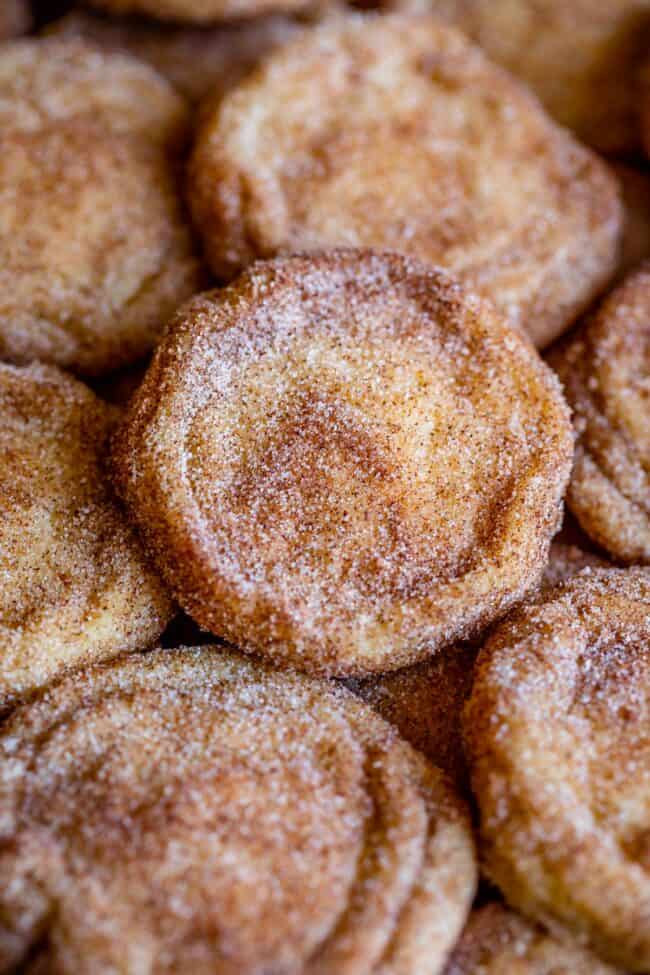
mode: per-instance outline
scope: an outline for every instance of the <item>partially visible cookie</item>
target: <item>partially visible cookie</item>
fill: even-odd
[[[650,57],[646,54],[646,58],[641,73],[641,92],[639,100],[640,105],[641,127],[641,133],[643,148],[645,149],[646,157],[650,157]]]
[[[100,972],[213,975],[304,972],[348,975],[439,975],[465,922],[475,890],[477,869],[468,812],[441,773],[410,748],[381,718],[343,689],[246,661],[233,653],[205,648],[154,652],[79,670],[15,713],[0,735],[0,970],[6,972],[31,958],[40,947],[39,971]]]
[[[103,52],[96,47],[79,39],[50,37],[45,39],[24,39],[3,46],[0,50],[0,135],[10,132],[37,132],[66,123],[100,125],[105,135],[140,135],[150,142],[175,150],[185,144],[189,136],[189,112],[184,100],[161,75],[148,65],[133,57],[115,52]]]
[[[173,613],[172,604],[159,578],[149,565],[110,488],[104,465],[109,437],[117,418],[117,411],[97,399],[86,387],[54,368],[38,365],[22,369],[4,364],[0,366],[0,712],[69,666],[145,647],[157,640]]]
[[[650,44],[650,3],[645,0],[487,0],[388,0],[379,4],[382,8],[432,13],[459,28],[484,48],[487,55],[527,83],[556,120],[574,130],[579,138],[600,151],[615,155],[638,151],[640,144],[639,108],[641,101],[639,74]]]
[[[564,384],[566,397],[573,411],[577,440],[574,468],[567,494],[567,503],[587,534],[620,561],[650,564],[650,263],[628,276],[570,339],[553,352],[550,360]]]
[[[616,970],[602,962],[590,952],[568,937],[559,939],[542,928],[531,923],[499,903],[491,903],[472,912],[469,921],[443,975],[616,975]]]
[[[396,726],[406,740],[449,774],[463,793],[469,790],[468,775],[462,740],[461,715],[472,686],[473,672],[479,645],[475,643],[454,645],[438,652],[434,657],[418,665],[361,680],[347,681],[347,685],[352,691],[374,707],[384,718]],[[542,577],[542,588],[547,590],[586,568],[590,569],[608,567],[606,560],[577,546],[554,541],[551,545],[547,564]]]
[[[540,923],[565,931],[609,962],[636,973],[650,970],[650,849],[650,569],[634,568],[584,571],[512,614],[495,629],[479,654],[471,695],[464,714],[465,741],[473,789],[479,807],[483,865],[489,878],[500,887],[510,904]]]
[[[469,289],[490,298],[507,319],[543,347],[569,326],[608,282],[616,267],[622,216],[617,184],[604,163],[551,121],[523,86],[492,63],[460,34],[434,18],[350,16],[305,31],[266,60],[259,69],[204,116],[190,164],[189,198],[213,271],[226,279],[257,258],[344,245],[396,251],[454,272]]]
[[[207,96],[216,101],[252,70],[262,57],[294,36],[300,25],[283,15],[269,15],[240,23],[205,27],[177,26],[140,19],[110,19],[89,11],[75,10],[48,27],[48,34],[67,37],[79,37],[108,51],[125,51],[150,63],[193,103]]]
[[[103,54],[79,41],[20,41],[0,49],[0,357],[20,364],[39,358],[89,376],[111,371],[141,359],[155,343],[173,310],[200,287],[202,274],[179,191],[177,154],[188,120],[184,104],[168,83],[147,66],[127,56]]]

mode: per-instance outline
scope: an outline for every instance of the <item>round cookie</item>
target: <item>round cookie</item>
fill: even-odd
[[[178,311],[131,406],[114,451],[116,482],[156,560],[186,611],[204,628],[238,646],[308,670],[344,676],[391,670],[425,659],[445,644],[468,637],[520,599],[539,579],[558,520],[573,449],[568,412],[555,378],[524,339],[504,325],[488,304],[468,295],[444,273],[395,255],[338,251],[257,263],[228,288],[198,297]]]
[[[201,271],[179,194],[175,151],[181,139],[180,121],[187,121],[182,104],[168,84],[148,67],[120,55],[104,55],[76,41],[19,41],[0,50],[0,357],[20,364],[39,358],[91,376],[137,361],[156,343],[165,322],[178,305],[201,287]]]
[[[172,615],[172,605],[158,577],[151,570],[108,485],[104,465],[107,442],[118,413],[97,399],[87,388],[54,368],[38,365],[22,368],[1,364],[0,375],[0,712],[68,666],[145,647],[157,639]]]
[[[200,25],[243,18],[252,18],[274,13],[289,13],[306,10],[314,6],[314,0],[87,0],[88,4],[103,11],[115,14],[136,14],[160,20]]]
[[[576,943],[568,939],[558,939],[540,927],[531,924],[499,903],[491,903],[472,912],[468,923],[443,975],[616,975],[616,971]]]
[[[494,631],[478,657],[471,697],[465,711],[465,741],[474,791],[480,810],[483,861],[489,878],[498,884],[511,904],[552,929],[560,925],[608,961],[636,973],[650,969],[650,879],[648,847],[650,824],[650,737],[647,730],[650,707],[650,569],[584,571],[548,594],[544,600],[521,608]]]
[[[143,139],[117,134],[106,137],[98,128],[76,121],[35,133],[0,133],[0,357],[20,364],[39,358],[87,375],[99,374],[139,360],[158,340],[164,324],[179,304],[200,288],[199,268],[178,194],[176,175],[161,150]]]
[[[0,10],[0,41],[4,41],[26,32],[32,23],[27,0],[3,0]]]
[[[74,673],[27,708],[19,709],[0,737],[0,819],[3,841],[0,857],[0,968],[19,964],[39,942],[52,969],[85,973],[105,971],[214,974],[289,972],[368,975],[438,975],[465,921],[475,889],[477,871],[467,810],[440,773],[399,738],[393,729],[346,691],[290,673],[276,672],[228,653],[199,648],[132,656]]]
[[[435,764],[446,772],[463,793],[468,792],[468,777],[461,736],[461,717],[463,706],[470,693],[476,650],[467,644],[444,648],[431,659],[411,667],[359,681],[348,681],[348,687],[398,729],[403,738]]]
[[[602,152],[617,155],[638,151],[639,145],[639,73],[650,44],[650,2],[643,0],[468,0],[389,0],[380,4],[384,8],[435,14],[460,29],[483,48],[488,56],[528,84],[556,120],[574,130],[580,139]]]
[[[48,27],[48,35],[81,38],[108,51],[125,51],[151,64],[193,103],[207,96],[212,100],[220,98],[255,67],[262,57],[294,36],[300,26],[294,21],[282,15],[271,15],[240,23],[207,27],[181,27],[137,19],[110,19],[88,11],[75,10]]]
[[[648,384],[650,380],[650,263],[628,276],[569,341],[555,350],[550,360],[564,384],[566,397],[573,411],[577,442],[573,473],[567,494],[567,503],[587,534],[620,561],[649,564],[650,560],[650,403],[648,399]]]
[[[217,275],[227,278],[256,258],[342,245],[397,251],[455,272],[468,287],[491,299],[513,324],[525,330],[537,345],[544,346],[565,329],[601,290],[615,271],[622,214],[617,184],[605,165],[546,116],[535,99],[520,84],[490,62],[458,32],[432,18],[351,16],[310,30],[269,57],[257,71],[204,116],[190,164],[189,195],[196,223],[203,236],[207,257]]]

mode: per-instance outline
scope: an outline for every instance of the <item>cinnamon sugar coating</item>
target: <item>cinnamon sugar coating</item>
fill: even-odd
[[[555,350],[550,360],[564,384],[566,397],[573,410],[577,439],[574,467],[567,495],[567,503],[587,534],[619,560],[650,564],[650,264],[645,264],[608,296],[599,309],[569,341]]]
[[[183,606],[202,627],[247,650],[332,676],[391,670],[425,658],[444,645],[471,635],[522,597],[539,579],[559,517],[573,446],[567,410],[554,377],[527,342],[501,322],[489,305],[468,295],[444,273],[395,255],[337,251],[256,264],[227,289],[199,296],[179,311],[131,405],[114,452],[116,482],[152,554]]]
[[[650,969],[650,878],[648,852],[650,821],[649,655],[650,651],[650,569],[633,568],[584,571],[548,594],[545,599],[525,606],[495,630],[478,657],[471,697],[465,711],[465,743],[481,819],[482,856],[488,876],[499,885],[510,903],[541,923],[569,932],[608,961],[636,973]]]
[[[29,29],[31,22],[28,0],[2,0],[2,4],[0,7],[0,41],[4,41],[24,33]]]
[[[440,651],[431,659],[410,667],[360,680],[348,680],[347,687],[372,706],[388,721],[396,726],[402,736],[431,761],[448,773],[462,792],[469,792],[468,775],[462,740],[461,714],[471,691],[474,665],[481,636],[471,644],[452,645]],[[585,569],[608,567],[608,563],[600,557],[576,546],[554,541],[550,546],[549,557],[541,579],[542,588],[547,589]]]
[[[645,0],[471,0],[389,0],[380,3],[381,8],[435,14],[461,30],[484,49],[486,54],[528,84],[556,120],[574,130],[580,139],[602,152],[617,155],[638,151],[640,143],[640,95],[639,74],[650,44],[650,2]]]
[[[0,714],[20,697],[38,687],[70,665],[148,646],[158,638],[172,614],[171,602],[161,582],[149,566],[108,485],[104,464],[108,438],[118,413],[97,399],[88,389],[55,368],[39,365],[23,368],[2,364],[0,368]]]
[[[461,938],[443,975],[616,975],[616,970],[602,962],[590,952],[566,937],[561,940],[538,926],[531,924],[499,903],[491,903],[473,911]]]
[[[163,21],[201,25],[245,18],[257,17],[272,13],[288,13],[305,10],[314,5],[314,0],[87,0],[88,5],[109,13],[122,15],[129,14],[142,15]]]
[[[99,120],[107,134],[138,135],[150,142],[176,149],[185,144],[188,134],[188,111],[185,102],[161,76],[148,65],[124,54],[105,53],[79,39],[50,37],[46,39],[25,39],[5,45],[0,52],[0,132],[37,132],[71,122],[91,124]]]
[[[152,652],[75,672],[26,708],[19,709],[0,735],[0,873],[0,969],[19,963],[41,942],[45,969],[86,975],[113,972],[195,973],[199,975],[275,972],[371,975],[438,975],[465,921],[476,885],[476,865],[467,811],[441,775],[376,715],[344,690],[286,672],[275,672],[229,653],[204,649]]]
[[[256,258],[341,245],[398,251],[456,272],[470,288],[490,298],[513,324],[523,329],[542,347],[563,331],[602,289],[615,269],[622,216],[617,184],[604,164],[551,121],[522,85],[492,64],[459,33],[433,18],[351,16],[311,29],[276,53],[204,118],[190,164],[189,195],[197,227],[202,231],[207,257],[217,275],[227,278]]]
[[[299,28],[296,22],[283,15],[271,15],[240,23],[205,27],[169,25],[142,19],[111,19],[85,10],[74,10],[48,27],[49,35],[81,38],[107,51],[125,51],[151,64],[193,103],[207,96],[218,99],[250,72],[263,56],[292,37]]]
[[[77,41],[24,41],[4,46],[0,54],[0,357],[19,363],[41,359],[90,375],[110,371],[141,358],[157,340],[164,324],[175,308],[201,286],[199,266],[179,194],[175,153],[182,140],[187,118],[183,104],[168,84],[147,66],[121,55],[105,55]]]

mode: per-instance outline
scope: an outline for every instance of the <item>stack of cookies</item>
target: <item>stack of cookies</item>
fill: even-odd
[[[608,975],[650,972],[650,176],[650,0],[389,0],[373,10],[327,0],[93,0],[42,27],[42,10],[3,0],[0,27],[0,975]]]

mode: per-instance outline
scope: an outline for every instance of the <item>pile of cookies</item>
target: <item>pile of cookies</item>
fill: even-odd
[[[24,0],[1,0],[0,37],[0,975],[591,975],[650,972],[650,179],[650,0],[389,0],[372,10],[315,0],[91,0],[44,27]]]

